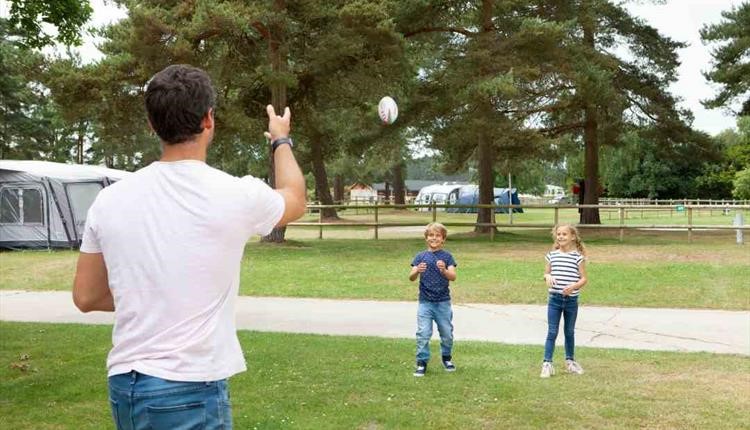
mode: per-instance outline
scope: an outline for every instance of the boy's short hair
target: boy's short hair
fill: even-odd
[[[425,239],[428,235],[430,231],[436,231],[440,233],[443,238],[443,239],[447,238],[447,231],[446,227],[442,224],[437,222],[432,222],[426,226],[424,233],[424,235]]]

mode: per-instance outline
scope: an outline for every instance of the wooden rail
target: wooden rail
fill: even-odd
[[[437,221],[438,209],[492,209],[492,222],[486,223],[451,221],[441,221],[446,227],[475,227],[479,226],[494,227],[490,232],[491,239],[494,239],[495,228],[525,228],[532,229],[551,228],[559,222],[560,210],[567,209],[596,208],[609,214],[616,212],[619,220],[618,224],[577,224],[577,228],[606,229],[618,229],[620,233],[620,241],[623,241],[625,230],[646,229],[684,230],[688,232],[688,240],[692,241],[693,230],[730,230],[745,231],[750,230],[750,225],[746,224],[742,226],[703,224],[693,224],[693,212],[702,210],[717,211],[717,205],[679,205],[678,207],[662,205],[610,205],[606,204],[592,205],[500,205],[488,204],[484,205],[416,204],[397,205],[393,204],[348,205],[344,204],[334,205],[311,204],[307,206],[308,212],[318,211],[319,217],[317,222],[295,222],[288,225],[299,227],[315,227],[319,229],[319,239],[323,238],[323,227],[373,227],[375,240],[379,238],[379,229],[385,227],[410,227],[423,226],[425,222],[381,222],[379,214],[383,210],[410,209],[423,210],[430,213],[430,217],[433,222]],[[515,222],[510,215],[507,223],[496,222],[496,209],[505,209],[509,216],[512,209],[554,209],[552,223],[526,222]],[[642,219],[644,212],[670,211],[670,215],[685,212],[688,224],[647,224],[627,225],[628,211],[639,211]],[[323,209],[328,208],[352,210],[365,210],[373,212],[373,221],[323,222]],[[750,211],[750,205],[735,205],[730,206],[731,210]]]

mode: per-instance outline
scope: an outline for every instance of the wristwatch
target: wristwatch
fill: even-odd
[[[291,138],[287,137],[280,137],[282,138],[275,139],[272,143],[272,152],[276,153],[275,152],[276,150],[280,145],[287,144],[291,146],[289,147],[293,147],[293,143]]]

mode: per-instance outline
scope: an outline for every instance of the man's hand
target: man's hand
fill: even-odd
[[[567,296],[571,295],[574,291],[575,289],[571,287],[567,287],[563,289],[562,294],[563,296]]]
[[[275,112],[274,106],[269,104],[267,107],[267,112],[269,119],[268,131],[264,135],[271,141],[284,137],[289,137],[291,113],[288,107],[285,108],[283,116],[278,116]]]
[[[419,273],[424,273],[427,269],[427,263],[425,262],[421,262],[416,266],[418,274]]]

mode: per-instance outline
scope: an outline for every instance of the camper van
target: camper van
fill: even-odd
[[[455,204],[458,199],[458,191],[462,186],[463,184],[452,182],[453,183],[434,184],[421,188],[414,203],[424,205],[433,203],[437,205],[451,204]],[[428,208],[420,208],[420,210],[428,210]],[[438,210],[445,210],[442,208],[438,208]]]
[[[87,212],[100,190],[131,173],[99,166],[79,165],[39,161],[0,160],[0,248],[73,248],[79,246],[82,238]]]

